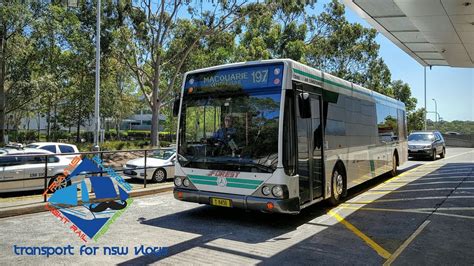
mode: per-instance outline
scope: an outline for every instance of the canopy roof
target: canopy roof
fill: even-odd
[[[348,6],[386,37],[424,66],[474,67],[474,0],[343,0],[344,4]]]

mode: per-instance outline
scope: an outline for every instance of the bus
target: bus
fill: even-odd
[[[333,205],[339,204],[347,194],[348,189],[385,173],[396,175],[397,167],[406,161],[408,156],[406,118],[404,103],[289,59],[275,59],[222,65],[188,72],[184,75],[181,93],[174,103],[173,112],[178,118],[177,143],[177,160],[175,165],[174,196],[178,200],[231,208],[238,208],[267,212],[297,214],[304,208],[326,199]]]

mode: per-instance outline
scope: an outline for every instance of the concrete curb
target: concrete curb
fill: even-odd
[[[33,203],[26,206],[22,206],[7,208],[0,210],[0,218],[5,218],[9,217],[36,213],[46,211],[48,211],[45,206],[45,202],[38,203]],[[171,191],[173,190],[174,184],[164,186],[151,188],[146,188],[133,190],[128,194],[132,197],[138,197],[160,193]]]

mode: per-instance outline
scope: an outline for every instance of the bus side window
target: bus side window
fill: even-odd
[[[311,118],[311,109],[309,93],[306,93],[302,92],[298,94],[298,103],[300,115],[301,118]]]

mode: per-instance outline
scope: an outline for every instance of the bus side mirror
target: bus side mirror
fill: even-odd
[[[179,112],[179,108],[180,100],[178,96],[174,101],[173,108],[173,116],[176,117],[178,116]]]
[[[299,93],[298,98],[299,113],[301,118],[311,118],[311,110],[309,93]]]

